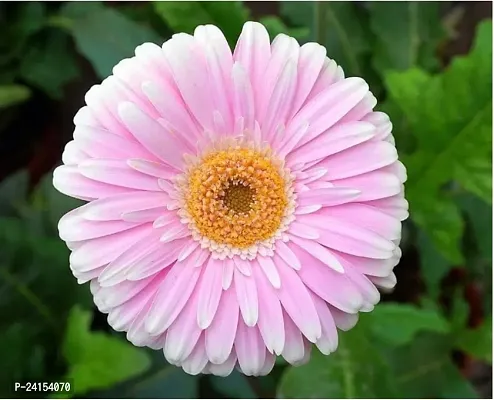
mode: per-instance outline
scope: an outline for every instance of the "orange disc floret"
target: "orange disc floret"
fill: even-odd
[[[201,235],[219,244],[224,244],[238,248],[247,248],[258,242],[271,238],[280,226],[288,202],[285,190],[285,182],[278,169],[273,163],[273,159],[268,154],[248,148],[233,148],[212,153],[203,158],[201,162],[190,171],[186,201],[187,211]]]

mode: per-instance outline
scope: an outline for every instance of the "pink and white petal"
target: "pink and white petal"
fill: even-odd
[[[82,272],[87,272],[106,265],[115,259],[141,239],[149,234],[152,230],[151,224],[144,224],[134,228],[110,235],[82,242],[80,246],[71,253],[69,260],[73,269]]]
[[[156,157],[149,152],[136,141],[132,138],[123,137],[101,128],[95,128],[82,125],[76,125],[74,132],[74,138],[79,148],[91,157],[95,158],[118,159],[127,159],[131,157],[140,158],[150,160],[156,160]]]
[[[234,272],[236,267],[235,264],[234,260],[230,259],[225,259],[223,263],[222,280],[222,286],[223,290],[228,290],[232,284]]]
[[[237,294],[237,298],[241,313],[244,321],[247,326],[253,326],[257,324],[259,308],[258,305],[258,297],[255,280],[252,276],[246,276],[240,273],[238,269],[235,269],[234,274],[235,289]]]
[[[331,249],[357,256],[381,259],[387,259],[392,257],[395,247],[394,243],[386,239],[374,232],[353,223],[327,215],[320,215],[317,213],[312,215],[299,217],[300,221],[318,229],[319,235],[317,242]]]
[[[105,159],[90,159],[80,163],[77,170],[84,176],[93,180],[105,183],[132,189],[150,191],[161,191],[156,178],[141,173],[129,167],[125,160]]]
[[[267,348],[271,352],[280,355],[283,350],[285,338],[285,332],[284,328],[282,307],[275,290],[262,272],[255,267],[253,271],[256,280],[259,297],[259,313],[258,326],[262,337]]]
[[[264,273],[270,283],[274,288],[279,289],[281,285],[281,280],[276,266],[273,261],[272,257],[258,256],[257,261],[261,269]]]
[[[380,294],[375,285],[364,275],[350,267],[346,269],[346,273],[359,289],[363,296],[364,300],[372,306],[376,305],[380,300]]]
[[[159,233],[154,230],[146,236],[109,263],[98,278],[98,282],[102,287],[113,286],[127,279],[127,271],[141,268],[140,261],[151,253],[161,250],[160,242],[158,241]]]
[[[254,131],[255,123],[255,114],[254,95],[252,86],[246,71],[238,61],[233,66],[232,72],[233,88],[233,108],[235,120],[242,117],[244,118],[244,128],[249,131]]]
[[[371,112],[361,119],[371,123],[377,128],[376,133],[374,140],[384,140],[388,138],[391,134],[392,128],[392,124],[388,115],[382,112]]]
[[[342,118],[340,122],[355,121],[362,120],[365,116],[369,114],[376,105],[377,101],[376,97],[370,92],[368,92],[361,101]]]
[[[347,313],[340,310],[330,305],[328,305],[330,311],[332,315],[337,328],[343,331],[347,331],[353,328],[357,324],[359,315],[358,313]]]
[[[138,260],[138,268],[132,268],[126,271],[125,270],[126,279],[134,281],[143,279],[171,266],[174,264],[181,250],[189,241],[188,239],[181,239],[177,241],[171,242],[165,244],[161,243],[157,246],[156,250],[146,255]]]
[[[292,165],[296,163],[305,163],[318,161],[330,156],[359,145],[370,140],[375,134],[375,128],[372,124],[364,122],[350,122],[343,124],[338,124],[322,133],[314,139],[298,148],[288,155],[288,165]]]
[[[197,318],[198,296],[197,291],[194,291],[189,300],[182,311],[166,332],[166,341],[163,349],[166,359],[175,364],[183,361],[191,354],[201,334],[202,330],[197,324]]]
[[[367,204],[354,203],[338,206],[328,207],[320,211],[317,215],[324,216],[328,216],[354,224],[359,225],[376,233],[389,240],[394,240],[401,237],[401,223],[399,219],[393,217],[378,209]]]
[[[78,170],[77,166],[67,166],[63,165],[56,168],[53,174],[53,185],[58,191],[66,195],[87,201],[119,194],[132,192],[133,189],[112,185],[100,182],[84,177]]]
[[[298,221],[294,221],[289,225],[288,233],[303,239],[318,239],[320,235],[317,229],[314,228],[309,225],[299,222],[304,220],[298,218]]]
[[[208,263],[204,268],[203,274],[199,284],[198,292],[199,300],[197,310],[197,323],[201,329],[205,329],[210,326],[214,318],[216,312],[218,308],[222,292],[222,288],[223,262],[210,257]]]
[[[344,269],[339,260],[335,257],[331,251],[322,245],[315,241],[311,240],[298,238],[291,235],[290,238],[293,243],[291,248],[294,252],[296,247],[297,248],[304,252],[308,253],[320,261],[325,265],[331,269],[339,273],[343,273]]]
[[[324,66],[326,58],[326,48],[316,43],[307,43],[300,47],[300,53],[297,66],[298,72],[297,86],[291,110],[291,116],[297,113],[306,100],[314,86]]]
[[[181,363],[181,366],[185,372],[191,375],[197,375],[203,371],[207,364],[208,360],[205,347],[204,338],[204,333],[199,339],[190,355]]]
[[[300,123],[300,121],[310,121],[310,129],[298,144],[300,146],[315,138],[323,132],[333,126],[357,104],[361,101],[368,92],[369,88],[366,82],[360,78],[348,78],[332,85],[315,97],[310,100],[297,114],[288,126],[287,131],[291,133],[291,127]]]
[[[300,270],[301,266],[300,262],[295,254],[290,248],[287,244],[282,241],[277,241],[275,245],[276,247],[276,252],[278,255],[287,265],[296,270]]]
[[[259,374],[259,376],[265,376],[269,374],[273,369],[276,361],[276,356],[268,351],[266,351],[265,360],[264,364]]]
[[[395,147],[386,142],[369,142],[363,143],[328,157],[317,165],[324,168],[328,171],[324,178],[329,181],[346,178],[370,172],[390,165],[398,160],[398,155]]]
[[[284,359],[289,363],[293,365],[298,365],[304,360],[305,356],[305,347],[303,338],[302,334],[298,328],[285,311],[284,315],[285,337],[285,342],[282,354],[281,354]]]
[[[260,116],[260,104],[262,97],[262,83],[271,55],[271,48],[269,35],[265,27],[261,24],[257,22],[247,22],[244,25],[234,51],[234,60],[242,65],[243,68],[247,73],[253,89],[254,101],[256,105],[256,114]]]
[[[395,256],[385,260],[379,259],[373,259],[365,257],[359,257],[337,251],[333,251],[334,256],[339,259],[342,264],[346,265],[350,264],[354,269],[362,274],[366,275],[382,277],[387,276],[391,273],[393,269],[399,262],[399,257]]]
[[[359,189],[349,186],[345,187],[341,186],[342,187],[334,187],[323,189],[317,189],[309,191],[297,193],[298,199],[298,207],[318,205],[325,206],[334,206],[347,203],[359,199],[363,195]]]
[[[402,221],[408,218],[409,215],[408,208],[409,207],[408,202],[403,196],[403,194],[400,194],[388,197],[366,202],[367,205],[374,207],[387,214]]]
[[[239,317],[239,306],[237,301],[235,288],[231,287],[230,289],[225,291],[221,297],[220,302],[212,323],[205,331],[205,341],[207,354],[210,361],[214,364],[221,364],[227,361],[232,351],[236,335]]]
[[[90,158],[90,156],[82,150],[74,140],[67,143],[62,154],[62,162],[66,165],[76,165]]]
[[[343,70],[339,67],[335,61],[326,57],[323,66],[311,91],[308,97],[305,102],[305,104],[333,84],[344,79]]]
[[[352,188],[361,192],[358,198],[358,202],[376,200],[396,195],[402,191],[402,184],[399,179],[395,175],[378,170],[356,176],[332,181],[335,187]]]
[[[278,268],[282,283],[281,288],[276,291],[277,295],[285,311],[308,340],[315,343],[321,334],[321,328],[317,312],[307,289],[294,270],[286,265],[282,259],[275,255],[274,260]]]
[[[392,290],[395,286],[397,282],[396,275],[392,272],[389,276],[385,277],[369,277],[370,280],[379,288],[384,292],[388,292]]]
[[[270,101],[277,85],[279,79],[283,71],[289,62],[295,62],[295,66],[298,61],[299,51],[300,48],[296,40],[284,34],[279,34],[273,41],[271,45],[271,56],[263,74],[261,79],[255,81],[251,81],[254,87],[256,93],[260,93],[260,97],[256,97],[256,115],[262,126],[265,119],[268,113]],[[293,91],[296,89],[293,86]]]
[[[177,174],[165,164],[158,162],[151,161],[143,159],[134,158],[126,160],[128,165],[135,170],[147,175],[162,179],[171,179]]]
[[[101,129],[106,130],[105,128],[98,120],[95,116],[93,111],[86,105],[78,110],[73,119],[74,125],[79,126],[91,127],[97,129]]]
[[[155,336],[164,332],[173,323],[188,301],[195,287],[200,275],[200,269],[194,267],[187,259],[183,262],[176,262],[171,269],[166,269],[169,273],[160,286],[145,322],[146,329],[151,335]]]
[[[70,213],[62,217],[58,226],[59,234],[61,239],[67,241],[81,241],[103,237],[127,230],[138,226],[138,224],[119,220],[117,221],[89,221],[77,215],[71,216]]]
[[[266,349],[258,328],[256,326],[250,327],[245,325],[243,321],[239,320],[235,342],[235,349],[237,356],[240,370],[247,376],[258,376],[264,365]]]
[[[341,310],[352,313],[358,312],[362,306],[364,300],[359,290],[346,274],[336,272],[308,253],[297,247],[291,248],[297,255],[303,266],[297,273],[305,285],[312,291],[328,303]]]
[[[183,154],[187,153],[188,149],[184,146],[182,141],[171,133],[162,125],[148,116],[134,104],[130,102],[124,102],[119,104],[118,110],[122,120],[135,137],[146,149],[168,165],[181,171],[184,165]],[[162,144],[166,140],[166,147]]]
[[[328,304],[318,296],[312,293],[311,294],[312,298],[318,314],[320,319],[322,332],[321,336],[316,343],[316,345],[322,354],[328,355],[336,350],[338,346],[338,335],[334,319],[331,312],[328,307]]]
[[[190,112],[194,116],[204,129],[213,129],[213,120],[214,104],[211,100],[210,96],[212,83],[209,74],[206,59],[201,46],[191,35],[181,33],[175,35],[163,45],[163,51],[171,70],[175,82]]]
[[[149,292],[151,296],[155,294],[159,286],[166,277],[168,271],[166,270],[153,276],[137,281],[124,281],[111,287],[101,287],[94,296],[94,302],[99,304],[104,308],[109,310],[110,309],[118,306],[128,301],[143,291]]]
[[[216,376],[225,377],[231,374],[237,362],[237,358],[236,353],[232,352],[226,361],[220,364],[216,364],[210,363],[208,365],[208,369],[210,373],[216,375]]]

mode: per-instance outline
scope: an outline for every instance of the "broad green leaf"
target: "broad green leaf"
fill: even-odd
[[[85,3],[69,2],[64,5],[58,20],[59,25],[67,28],[74,38],[79,52],[89,60],[100,77],[105,79],[111,72],[113,67],[122,59],[132,57],[137,46],[145,42],[151,42],[158,43],[162,42],[157,34],[147,27],[130,20],[113,8],[104,7],[98,3],[85,2]]]
[[[389,303],[384,303],[375,307],[374,311],[370,315],[366,315],[371,332],[378,339],[387,345],[397,346],[409,343],[421,332],[426,331],[441,333],[448,333],[450,328],[448,322],[440,314],[433,310],[419,308],[409,304]]]
[[[394,380],[398,387],[400,398],[446,398],[450,396],[454,398],[477,398],[474,391],[465,379],[461,377],[451,359],[452,342],[449,336],[433,334],[422,334],[408,345],[392,349],[388,353],[388,363],[394,374]],[[459,392],[452,396],[451,389],[453,385]]]
[[[492,364],[492,318],[489,318],[479,327],[475,329],[468,329],[458,334],[455,343],[457,348],[464,351],[474,357],[488,362]]]
[[[31,96],[31,92],[29,88],[25,86],[21,85],[12,84],[10,85],[0,85],[0,110],[5,108],[19,104],[27,100]]]
[[[476,246],[476,252],[480,253],[480,257],[486,261],[492,261],[492,207],[474,195],[466,193],[462,193],[455,198],[456,202],[460,208],[466,215],[473,229],[474,238]]]
[[[492,80],[492,53],[491,22],[484,22],[479,26],[474,48],[468,56],[457,58],[445,72],[435,76],[431,76],[422,71],[415,69],[404,72],[394,72],[386,74],[386,85],[393,100],[399,105],[406,116],[417,142],[417,151],[411,155],[403,158],[408,170],[409,179],[406,186],[406,195],[410,203],[411,215],[414,220],[431,238],[439,251],[452,262],[462,262],[459,243],[463,228],[460,214],[451,200],[440,194],[441,188],[450,181],[457,180],[465,189],[475,187],[475,194],[483,193],[482,198],[487,197],[486,180],[491,178],[486,169],[477,167],[491,163],[492,151],[492,96],[491,92]]]
[[[438,63],[435,52],[440,40],[444,37],[445,32],[440,23],[439,8],[439,3],[433,2],[420,2],[416,1],[402,2],[390,1],[392,2],[375,2],[369,3],[370,11],[370,25],[376,38],[376,42],[373,52],[373,62],[376,70],[383,73],[389,70],[405,70],[415,66],[422,66],[427,69],[436,68]]]
[[[183,32],[191,34],[198,25],[211,24],[217,25],[223,32],[231,46],[235,44],[244,24],[249,18],[249,12],[242,2],[236,1],[212,2],[186,1],[188,2],[169,2],[157,1],[153,3],[156,11],[172,30],[178,33]]]
[[[434,299],[439,295],[440,288],[439,284],[453,266],[443,255],[439,253],[429,237],[426,233],[421,230],[418,232],[417,245],[419,250],[421,274],[427,287],[428,292]]]
[[[315,12],[316,14],[316,2],[310,1],[280,1],[280,14],[292,24],[302,29],[308,29],[307,41],[315,41],[316,39]]]
[[[71,379],[75,394],[84,394],[91,390],[106,388],[130,378],[137,376],[146,371],[150,364],[148,357],[145,351],[134,346],[116,337],[100,332],[90,332],[91,313],[75,306],[72,310],[68,319],[66,334],[62,346],[63,354],[69,367],[66,379]]]
[[[76,55],[71,52],[70,45],[70,38],[66,33],[53,30],[42,40],[34,41],[26,52],[21,61],[19,73],[22,79],[28,83],[43,90],[50,96],[56,99],[61,99],[63,86],[78,76],[79,72],[75,59]]]
[[[395,394],[391,372],[384,358],[370,339],[367,331],[360,326],[350,331],[339,334],[339,347],[334,353],[328,356],[324,356],[314,347],[310,361],[306,364],[301,366],[288,368],[284,374],[278,389],[278,398],[394,398]]]

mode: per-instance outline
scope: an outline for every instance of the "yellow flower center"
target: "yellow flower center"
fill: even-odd
[[[273,164],[273,157],[265,151],[261,152],[248,148],[232,148],[214,152],[204,157],[199,164],[192,169],[189,174],[188,187],[185,198],[187,211],[201,235],[219,244],[223,244],[243,249],[261,241],[271,238],[280,227],[288,201],[285,189],[285,181],[280,174],[279,167]]]

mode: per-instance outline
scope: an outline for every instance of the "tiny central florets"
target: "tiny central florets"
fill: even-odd
[[[190,170],[184,195],[186,211],[189,219],[201,236],[216,244],[240,249],[244,249],[273,237],[282,224],[289,201],[281,163],[276,163],[269,150],[261,150],[235,147],[213,152],[207,155]]]

